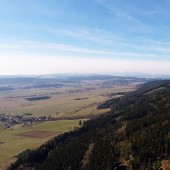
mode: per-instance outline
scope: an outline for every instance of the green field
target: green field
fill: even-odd
[[[8,130],[2,128],[4,127],[0,126],[0,151],[0,169],[4,169],[2,168],[10,163],[9,162],[13,160],[13,156],[26,149],[30,148],[34,148],[40,145],[48,140],[53,137],[64,132],[69,131],[74,129],[74,127],[79,125],[79,120],[61,120],[57,121],[50,121],[37,124],[36,124],[31,127],[21,127],[21,125],[17,125]],[[35,137],[31,137],[23,136],[24,133],[30,132],[31,131],[41,131],[52,132],[53,135],[41,138]],[[86,120],[88,119],[82,119],[82,121]]]

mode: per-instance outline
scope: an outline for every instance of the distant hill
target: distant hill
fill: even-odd
[[[54,88],[59,88],[67,85],[73,83],[80,84],[80,82],[85,81],[92,81],[96,80],[103,81],[103,87],[109,87],[113,85],[120,85],[136,82],[145,82],[150,80],[146,78],[139,78],[126,76],[122,76],[102,75],[59,75],[57,76],[38,76],[14,77],[0,77],[0,91],[4,92],[5,91],[11,91],[21,89],[31,89]]]
[[[168,164],[170,159],[170,80],[163,80],[161,81],[155,81],[149,82],[141,86],[138,90],[129,93],[122,97],[116,99],[112,99],[99,106],[98,109],[110,107],[111,111],[105,115],[99,117],[95,119],[85,122],[82,127],[74,131],[65,133],[49,141],[35,150],[27,150],[18,155],[16,162],[10,166],[8,170],[22,170],[26,169],[47,170],[118,170],[128,169],[137,170],[153,169],[157,170],[166,163]]]

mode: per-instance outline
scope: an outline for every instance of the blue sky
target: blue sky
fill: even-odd
[[[170,70],[170,0],[144,0],[140,1],[132,0],[124,1],[126,0],[30,0],[26,1],[20,0],[0,0],[0,74],[39,74],[69,72],[89,72],[106,73],[129,72],[139,72],[155,74],[169,74]]]

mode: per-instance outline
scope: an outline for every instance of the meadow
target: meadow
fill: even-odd
[[[4,129],[1,123],[0,128],[0,169],[5,169],[3,168],[10,164],[9,163],[15,160],[14,156],[15,156],[22,151],[29,148],[29,149],[38,147],[39,146],[50,139],[62,133],[67,131],[74,130],[74,127],[78,127],[79,126],[79,122],[80,120],[59,120],[57,121],[49,121],[41,123],[38,123],[32,126],[28,127],[23,127],[20,125],[16,125],[9,129]],[[31,132],[36,132],[36,134],[30,135],[26,135]],[[82,120],[80,121],[85,121],[88,119],[80,119]],[[38,134],[38,132],[41,132],[41,135]],[[41,136],[43,132],[45,135]]]

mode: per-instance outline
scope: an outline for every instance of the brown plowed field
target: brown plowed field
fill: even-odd
[[[1,142],[0,140],[0,145],[4,143],[5,142]]]
[[[55,135],[57,135],[57,133],[55,132],[46,131],[42,131],[34,130],[35,131],[30,131],[19,135],[21,135],[22,136],[36,138],[43,138]]]

